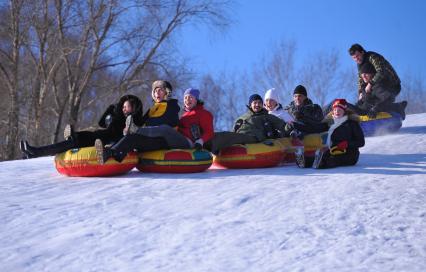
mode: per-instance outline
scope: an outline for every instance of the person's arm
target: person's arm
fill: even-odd
[[[210,112],[206,111],[201,111],[201,116],[200,120],[201,120],[200,124],[201,132],[201,138],[203,141],[203,143],[205,143],[211,139],[212,139],[214,135],[213,120],[213,116]]]
[[[365,144],[365,138],[362,129],[359,124],[359,123],[354,121],[352,126],[352,137],[353,139],[348,143],[348,147],[354,148],[358,148],[364,146]]]
[[[371,54],[369,57],[368,61],[372,64],[376,72],[376,73],[369,83],[370,84],[373,86],[376,84],[380,83],[384,80],[385,76],[385,59],[381,56],[377,54]]]

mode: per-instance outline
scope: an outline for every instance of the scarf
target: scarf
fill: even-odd
[[[329,148],[331,148],[331,136],[336,128],[337,128],[346,121],[348,120],[348,116],[346,115],[343,116],[339,118],[337,118],[333,120],[334,122],[330,127],[328,131],[327,140],[327,142],[326,143]]]

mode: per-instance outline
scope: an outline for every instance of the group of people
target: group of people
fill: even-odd
[[[179,119],[180,107],[177,100],[172,98],[173,87],[168,81],[158,80],[152,83],[153,106],[144,114],[141,99],[133,95],[125,95],[115,104],[109,106],[99,121],[100,129],[93,131],[74,131],[73,126],[67,125],[64,131],[64,141],[50,145],[38,147],[32,146],[26,141],[20,141],[20,148],[26,158],[52,155],[76,148],[95,146],[99,163],[104,164],[110,157],[120,163],[129,152],[136,150],[140,152],[163,149],[206,149],[217,155],[221,149],[236,144],[246,144],[257,143],[274,144],[267,139],[291,137],[298,147],[295,152],[297,165],[302,168],[311,166],[305,163],[302,140],[305,134],[328,131],[327,147],[316,150],[312,168],[326,168],[356,164],[359,157],[359,148],[364,145],[364,136],[359,123],[358,114],[368,113],[371,117],[379,111],[391,111],[404,112],[407,102],[395,103],[395,98],[400,90],[400,80],[391,65],[379,54],[365,51],[360,45],[356,44],[349,49],[349,53],[357,63],[360,78],[358,102],[354,105],[347,103],[345,99],[337,99],[325,110],[310,100],[305,86],[299,85],[293,90],[293,100],[287,107],[283,107],[280,101],[278,92],[274,89],[267,90],[263,98],[258,93],[248,97],[247,112],[235,120],[233,131],[213,132],[213,114],[205,109],[198,89],[190,88],[184,91],[183,100],[184,112]]]

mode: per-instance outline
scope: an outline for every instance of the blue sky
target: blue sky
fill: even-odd
[[[341,65],[349,67],[355,64],[347,53],[347,49],[355,42],[360,43],[367,50],[375,51],[386,57],[402,77],[408,73],[416,77],[422,78],[426,83],[426,1],[418,0],[365,1],[327,0],[322,1],[306,0],[293,1],[283,0],[239,0],[231,13],[234,23],[225,34],[213,33],[205,28],[190,27],[181,32],[180,49],[185,55],[194,59],[192,63],[194,71],[202,73],[215,73],[219,71],[241,71],[250,69],[253,64],[260,61],[261,57],[268,53],[268,49],[281,40],[294,40],[297,44],[297,59],[301,62],[324,50],[335,49],[341,53]]]

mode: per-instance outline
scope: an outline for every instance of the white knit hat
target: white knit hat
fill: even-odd
[[[272,88],[268,90],[267,90],[264,96],[264,100],[266,101],[266,99],[272,99],[276,101],[277,103],[281,103],[280,102],[279,96],[276,90],[274,89],[276,88]]]

